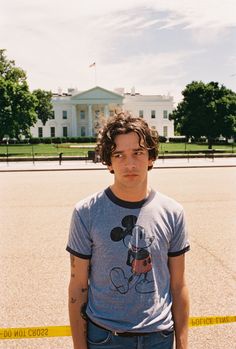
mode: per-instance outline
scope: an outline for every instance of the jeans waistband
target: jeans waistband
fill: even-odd
[[[113,335],[123,337],[130,337],[141,336],[145,336],[149,335],[155,332],[122,332],[112,331],[105,328],[92,321],[91,319],[87,319],[96,326],[104,330],[111,332]],[[164,331],[159,331],[167,334],[174,331],[170,330],[166,330]]]

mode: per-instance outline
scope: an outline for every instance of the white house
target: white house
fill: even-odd
[[[115,112],[123,110],[131,112],[135,116],[143,117],[153,129],[155,129],[159,134],[166,137],[174,137],[174,123],[168,119],[168,115],[173,109],[173,97],[169,96],[155,95],[143,95],[135,93],[134,89],[129,93],[125,93],[123,88],[116,89],[114,92],[98,86],[86,91],[80,92],[70,89],[67,93],[63,93],[54,94],[52,100],[54,114],[54,118],[47,121],[44,126],[40,120],[31,128],[31,133],[33,137],[65,137],[94,136],[96,133],[96,128],[98,124],[98,119],[101,115],[105,118],[112,116]]]

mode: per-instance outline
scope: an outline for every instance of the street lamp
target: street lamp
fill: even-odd
[[[32,141],[31,145],[32,147],[32,157],[33,163],[35,166],[35,162],[34,155],[35,155],[34,152],[34,146]]]
[[[9,153],[8,149],[9,139],[10,139],[9,135],[5,135],[3,139],[5,142],[6,140],[6,152],[7,160],[7,164],[8,166],[8,161]]]

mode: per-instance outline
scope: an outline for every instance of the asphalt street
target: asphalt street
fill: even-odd
[[[1,240],[0,249],[1,280],[0,285],[0,327],[64,326],[69,324],[67,308],[67,287],[69,279],[69,257],[65,249],[72,210],[78,200],[109,185],[113,180],[112,175],[99,164],[81,164],[80,170],[71,165],[47,164],[38,169],[39,164],[19,164],[14,166],[10,163],[4,167],[0,163],[0,236]],[[191,316],[236,315],[236,303],[235,299],[236,289],[236,250],[236,221],[235,217],[236,207],[236,172],[235,161],[227,164],[218,163],[207,158],[204,166],[191,160],[187,167],[173,162],[171,166],[159,160],[158,165],[149,174],[149,182],[153,188],[174,198],[183,205],[186,213],[191,244],[191,251],[187,253],[187,277],[191,298]],[[236,349],[235,323],[190,329],[190,349]],[[10,349],[72,349],[71,337],[61,338],[27,339],[0,341],[0,349]]]

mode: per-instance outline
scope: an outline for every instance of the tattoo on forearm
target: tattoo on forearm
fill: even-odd
[[[87,303],[84,303],[81,307],[80,313],[81,317],[85,320],[87,320],[87,316],[86,311]]]
[[[71,268],[72,266],[74,269],[75,265],[75,257],[72,255],[70,255],[71,264]]]
[[[74,278],[75,276],[75,274],[73,273],[71,273],[71,277]]]
[[[84,293],[88,291],[88,288],[83,288],[81,289],[82,293]]]
[[[73,304],[77,302],[77,299],[72,297],[71,296],[70,303]]]

